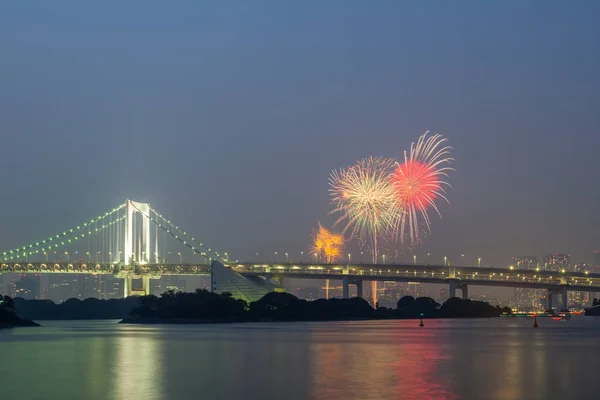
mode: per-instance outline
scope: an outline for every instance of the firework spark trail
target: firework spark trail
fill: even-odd
[[[335,225],[344,223],[343,233],[350,231],[350,236],[357,236],[362,244],[367,242],[371,245],[374,264],[378,259],[378,238],[389,231],[390,226],[397,226],[402,217],[402,210],[390,178],[396,163],[394,159],[369,157],[346,169],[332,172],[329,179],[331,199],[335,206],[333,213],[340,213]]]
[[[392,231],[403,243],[406,236],[410,239],[410,245],[413,246],[420,241],[421,232],[419,228],[421,217],[426,228],[430,233],[430,220],[427,210],[432,208],[441,216],[435,201],[440,198],[448,202],[444,194],[444,186],[451,187],[445,179],[448,178],[448,172],[454,169],[448,166],[453,159],[449,157],[452,148],[444,144],[448,140],[437,134],[428,137],[429,131],[418,139],[417,143],[412,143],[409,153],[404,152],[404,162],[397,165],[391,176],[392,185],[398,199],[402,205],[404,212],[399,219],[393,221]]]

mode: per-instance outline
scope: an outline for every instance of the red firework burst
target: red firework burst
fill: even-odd
[[[419,161],[409,160],[397,166],[392,181],[394,188],[404,207],[408,209],[424,212],[430,207],[435,207],[435,200],[438,196],[440,189],[440,182],[436,170],[430,165]]]
[[[404,241],[406,233],[410,239],[410,246],[414,245],[420,241],[420,230],[419,225],[424,225],[430,231],[430,221],[427,212],[431,207],[439,214],[435,201],[440,198],[447,200],[444,195],[444,185],[450,186],[444,179],[448,178],[447,172],[453,169],[447,165],[453,160],[449,156],[451,148],[444,145],[445,139],[438,135],[427,137],[429,132],[425,132],[416,143],[411,145],[410,153],[404,153],[404,162],[397,165],[391,177],[391,183],[403,210],[402,216],[398,224],[392,230]]]

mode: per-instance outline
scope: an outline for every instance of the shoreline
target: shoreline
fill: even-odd
[[[33,321],[25,319],[20,319],[15,321],[7,322],[0,323],[0,329],[9,329],[21,327],[37,327],[41,326],[37,323]]]
[[[117,323],[119,324],[142,325],[192,325],[215,324],[246,323],[274,323],[297,322],[337,322],[360,321],[379,321],[402,320],[410,320],[417,321],[422,319],[418,317],[404,318],[347,318],[325,319],[297,319],[293,320],[275,319],[267,319],[247,320],[225,319],[216,320],[204,319],[182,318],[136,318],[125,318]],[[447,319],[492,319],[500,317],[478,317],[423,317],[422,320]]]

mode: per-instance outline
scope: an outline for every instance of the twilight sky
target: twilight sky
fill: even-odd
[[[151,202],[156,209],[209,244],[244,260],[255,253],[306,251],[316,220],[331,224],[327,177],[331,169],[346,166],[367,155],[398,157],[426,129],[448,136],[456,159],[449,205],[441,205],[443,220],[434,215],[432,233],[415,252],[421,261],[429,251],[433,263],[464,254],[470,265],[481,255],[486,265],[507,266],[512,255],[543,255],[550,252],[572,253],[574,262],[591,262],[593,249],[600,247],[600,166],[597,156],[600,145],[600,1],[522,1],[360,1],[340,0],[293,2],[269,1],[137,2],[137,8],[114,1],[93,2],[67,1],[39,1],[0,3],[0,249],[7,249],[39,239],[78,224],[123,202],[126,198]]]

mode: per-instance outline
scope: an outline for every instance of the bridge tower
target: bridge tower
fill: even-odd
[[[129,266],[132,262],[143,263],[149,262],[151,258],[151,244],[150,213],[151,209],[149,203],[143,203],[127,200],[126,207],[127,216],[126,219],[124,241],[124,263]],[[142,228],[140,232],[136,223],[136,215],[142,216]]]
[[[151,208],[149,203],[143,203],[127,200],[126,205],[126,218],[124,238],[124,263],[127,265],[149,263],[152,258],[151,245],[151,241],[150,216]],[[137,290],[133,288],[133,275],[127,274],[124,278],[123,290],[125,298],[132,295],[150,295],[150,276],[142,276],[142,288]],[[155,236],[155,262],[158,262],[158,232]],[[142,218],[140,230],[139,216]]]

